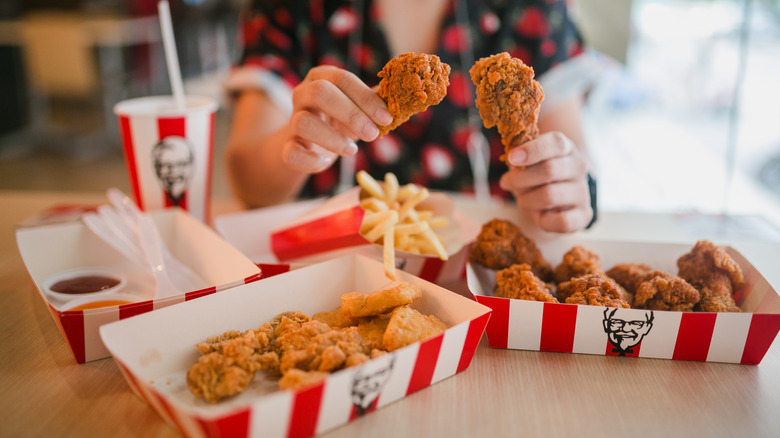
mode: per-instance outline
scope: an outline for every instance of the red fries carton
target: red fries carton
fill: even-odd
[[[40,294],[70,347],[77,362],[82,363],[107,357],[109,353],[100,338],[98,330],[101,325],[120,320],[200,297],[261,279],[261,270],[212,230],[179,208],[149,212],[172,255],[196,272],[210,286],[165,298],[155,299],[155,282],[151,273],[131,261],[98,237],[80,221],[17,229],[16,234],[18,247],[25,264]],[[83,310],[66,310],[70,302],[59,300],[45,292],[47,281],[61,273],[85,268],[104,270],[117,273],[126,281],[116,297],[122,296],[121,301],[134,301],[130,303]]]
[[[470,263],[467,269],[467,280],[474,299],[493,310],[486,332],[490,347],[497,348],[591,354],[752,364],[759,364],[780,330],[780,297],[758,270],[738,252],[729,246],[724,249],[741,266],[745,279],[745,286],[734,294],[742,313],[688,312],[614,308],[583,305],[548,303],[493,297],[492,292],[495,286],[495,271]],[[641,263],[677,275],[676,259],[691,250],[694,244],[648,243],[584,240],[577,242],[568,238],[543,242],[538,245],[545,257],[555,266],[573,245],[578,244],[598,254],[605,270],[620,263]]]
[[[254,382],[243,392],[213,404],[193,396],[187,387],[186,373],[201,355],[194,346],[209,337],[231,330],[254,329],[283,312],[298,310],[309,315],[338,308],[342,294],[352,291],[369,292],[385,288],[391,283],[385,276],[381,262],[360,256],[351,255],[301,268],[257,282],[236,287],[228,293],[213,295],[101,327],[101,337],[125,376],[130,387],[170,424],[187,436],[275,437],[310,436],[332,429],[462,371],[469,366],[490,314],[487,307],[407,273],[399,272],[399,280],[414,283],[422,289],[422,297],[411,305],[422,313],[435,315],[450,327],[438,336],[408,345],[358,366],[343,369],[302,390],[278,390],[275,381]]]
[[[320,203],[308,211],[288,222],[279,224],[271,233],[270,249],[279,261],[294,263],[312,263],[345,254],[360,254],[379,260],[383,260],[383,248],[381,244],[370,243],[361,233],[361,225],[366,212],[360,205],[361,189],[356,187]],[[435,192],[419,205],[419,209],[431,210],[435,216],[440,216],[448,219],[448,226],[436,230],[448,255],[446,261],[434,255],[417,254],[396,249],[395,261],[396,267],[426,280],[442,284],[465,276],[465,266],[468,255],[467,246],[476,236],[479,230],[477,225],[455,209],[453,200],[444,193]]]

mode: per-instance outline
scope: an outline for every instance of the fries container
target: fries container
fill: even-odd
[[[155,283],[152,274],[129,260],[94,234],[81,221],[17,229],[16,236],[19,250],[30,275],[78,363],[109,357],[109,353],[100,339],[98,329],[102,325],[200,297],[260,279],[261,273],[259,267],[210,229],[181,209],[175,208],[149,213],[172,254],[200,275],[209,287],[161,299],[155,299]],[[103,268],[122,273],[126,283],[120,293],[134,298],[139,302],[84,310],[66,311],[68,301],[60,301],[44,292],[47,280],[65,271],[87,268]]]
[[[759,364],[780,330],[780,297],[754,266],[732,247],[724,248],[739,265],[745,277],[745,286],[734,294],[742,313],[683,312],[634,309],[618,309],[596,306],[548,303],[493,297],[492,292],[495,286],[495,272],[470,262],[467,268],[467,282],[475,300],[493,309],[486,332],[490,347],[496,348],[607,355],[751,364]],[[538,245],[544,256],[555,266],[572,246],[578,244],[598,254],[605,270],[619,263],[641,263],[677,275],[676,259],[693,249],[694,244],[646,243],[562,239],[544,242]]]
[[[297,310],[310,315],[339,307],[341,294],[352,291],[370,292],[389,286],[381,262],[361,256],[350,255],[304,267],[260,281],[233,288],[229,293],[212,295],[100,327],[101,337],[125,376],[130,387],[170,424],[187,436],[200,437],[282,437],[315,435],[339,426],[466,369],[469,365],[491,312],[487,307],[407,273],[399,273],[399,279],[417,284],[423,289],[423,297],[411,305],[424,314],[433,314],[450,326],[444,333],[399,349],[356,367],[347,368],[333,373],[323,381],[298,391],[279,390],[275,379],[264,378],[260,371],[246,391],[213,404],[193,396],[186,385],[186,373],[201,355],[194,346],[208,337],[230,330],[254,329],[283,312]],[[376,377],[376,391],[363,395],[359,401],[353,401],[353,390],[359,379]]]
[[[360,188],[356,187],[323,202],[288,222],[282,223],[271,232],[270,249],[279,261],[294,263],[312,263],[345,254],[360,254],[382,261],[382,246],[368,241],[360,234],[360,227],[365,211],[359,206]],[[449,218],[450,225],[437,231],[443,242],[449,256],[446,262],[433,255],[422,255],[396,250],[396,267],[426,280],[441,284],[465,277],[465,266],[468,254],[467,246],[476,236],[479,230],[477,225],[457,211],[451,198],[442,192],[432,192],[429,198],[420,204],[419,208],[432,210],[435,215]]]

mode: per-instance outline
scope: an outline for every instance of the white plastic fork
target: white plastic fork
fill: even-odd
[[[83,218],[86,225],[102,238],[134,262],[148,268],[155,277],[157,298],[161,298],[203,288],[209,286],[188,267],[171,255],[164,243],[151,217],[141,211],[130,199],[117,189],[109,189],[107,193],[112,206],[104,205],[99,207],[97,214],[85,214]]]

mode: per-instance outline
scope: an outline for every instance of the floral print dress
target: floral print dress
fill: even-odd
[[[505,51],[534,68],[537,77],[552,67],[583,51],[583,43],[568,15],[565,0],[451,0],[446,8],[435,54],[452,67],[448,93],[442,102],[415,116],[392,132],[369,143],[360,142],[354,166],[367,171],[376,178],[382,178],[386,172],[394,172],[402,184],[412,182],[437,190],[471,192],[474,185],[468,151],[468,140],[473,129],[469,123],[469,111],[476,112],[474,88],[468,72],[475,60]],[[242,19],[243,53],[240,66],[273,72],[291,87],[299,83],[310,69],[318,65],[333,65],[350,70],[370,86],[378,84],[377,74],[391,57],[379,18],[382,13],[376,2],[369,0],[311,0],[305,1],[253,0],[253,4]],[[486,129],[479,124],[488,141],[490,152],[488,176],[492,194],[507,196],[498,186],[499,177],[506,172],[506,164],[498,160],[504,149],[496,128]],[[300,196],[308,197],[332,194],[339,181],[339,166],[335,165],[325,171],[312,176]]]

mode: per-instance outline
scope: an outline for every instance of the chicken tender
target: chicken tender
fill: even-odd
[[[547,302],[558,303],[558,301],[551,293],[547,285],[534,274],[528,264],[515,264],[508,268],[501,270],[496,273],[497,285],[493,295],[497,297]]]
[[[500,157],[504,162],[510,149],[535,138],[539,133],[537,122],[541,103],[545,97],[542,87],[534,78],[534,70],[519,59],[511,57],[508,53],[503,52],[477,61],[470,70],[472,80],[476,87],[476,105],[486,128],[497,126],[506,152]]]
[[[734,291],[740,289],[744,284],[744,277],[740,267],[728,254],[723,247],[715,246],[712,242],[704,240],[697,242],[690,252],[682,256],[677,260],[678,274],[700,291],[701,298],[694,310],[709,312],[741,312],[735,301],[733,295]]]
[[[377,94],[387,103],[388,109],[394,120],[388,125],[379,127],[380,135],[384,135],[405,122],[413,115],[441,102],[446,94],[449,83],[450,65],[441,62],[439,57],[435,55],[411,53],[402,54],[390,60],[377,75],[381,78]]]
[[[634,296],[633,306],[637,308],[655,310],[688,311],[692,311],[694,305],[698,303],[700,299],[700,295],[699,291],[682,278],[660,271],[655,271],[648,275],[638,288]]]
[[[579,245],[577,245],[564,254],[562,261],[555,269],[555,282],[559,284],[574,278],[589,274],[599,274],[603,273],[603,269],[597,254]]]
[[[613,280],[601,274],[590,274],[580,277],[574,278],[567,282],[560,284],[557,289],[558,299],[564,301],[569,304],[579,304],[603,306],[609,307],[630,308],[629,303],[624,299],[620,286]]]
[[[515,264],[528,264],[536,276],[546,282],[552,280],[553,272],[551,264],[545,260],[541,252],[533,241],[522,233],[519,227],[506,220],[496,218],[484,224],[469,255],[470,261],[495,270],[505,269]]]
[[[355,318],[379,315],[388,312],[398,306],[410,304],[422,296],[422,292],[419,287],[411,283],[406,282],[402,282],[392,287],[367,294],[357,292],[353,292],[342,295],[341,300],[341,310],[344,315],[351,318]]]
[[[445,331],[449,327],[433,315],[424,315],[416,310],[406,306],[401,306],[394,309],[386,330],[383,336],[383,345],[387,351],[392,351],[415,342],[423,340],[439,334]]]

